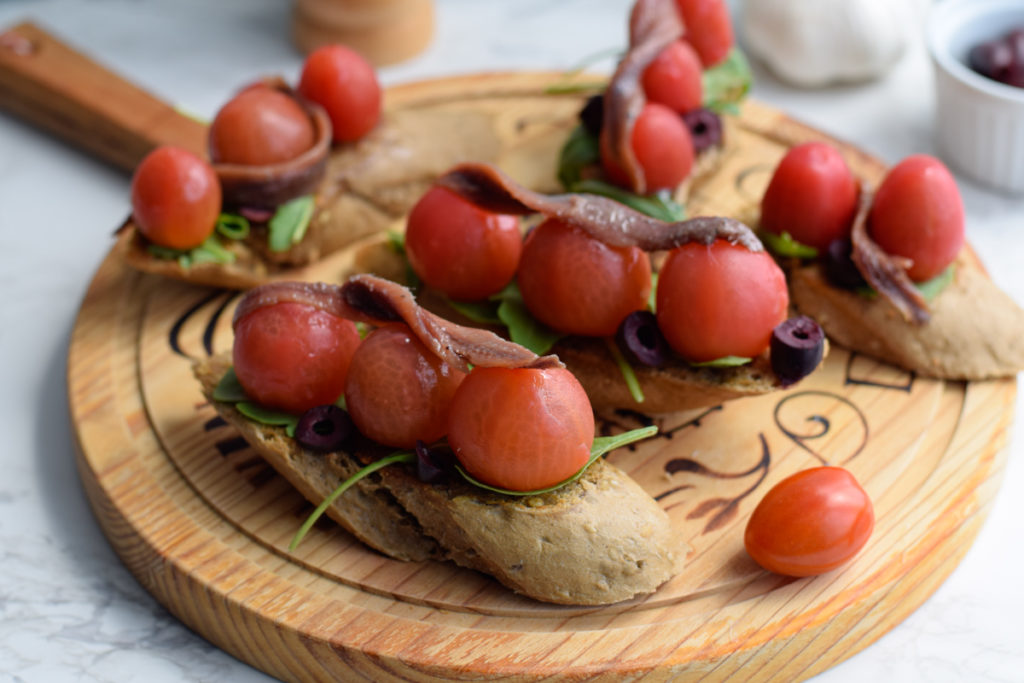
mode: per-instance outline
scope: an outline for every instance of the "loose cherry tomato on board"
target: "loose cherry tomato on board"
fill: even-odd
[[[274,164],[295,158],[313,146],[315,134],[310,117],[294,98],[282,92],[266,86],[257,85],[244,90],[229,101],[219,110],[209,129],[209,143],[210,157],[216,163],[228,163],[250,165]]]
[[[693,165],[695,152],[689,130],[678,114],[664,105],[653,102],[648,102],[634,123],[630,139],[631,146],[644,175],[648,193],[663,189],[673,189],[689,176]],[[629,183],[623,171],[605,150],[607,137],[602,135],[602,166],[613,183],[628,187]]]
[[[676,4],[684,23],[684,38],[691,43],[700,57],[704,67],[714,66],[726,58],[734,43],[734,37],[731,19],[725,0],[676,0]]]
[[[418,440],[430,443],[444,436],[447,430],[450,404],[455,391],[467,375],[453,369],[428,350],[404,324],[390,324],[375,330],[365,339],[355,353],[345,384],[346,405],[353,421],[361,433],[379,443],[393,447],[413,448]]]
[[[513,279],[522,251],[522,239],[518,217],[493,213],[479,208],[450,190],[442,187],[433,187],[414,206],[408,217],[405,242],[407,256],[414,271],[427,285],[458,301],[473,301],[483,299],[502,290]]]
[[[869,215],[868,226],[871,237],[887,252],[911,259],[914,263],[907,273],[912,280],[920,282],[934,278],[953,262],[964,243],[964,210],[961,197],[954,178],[945,166],[938,159],[925,155],[914,155],[903,160],[888,172],[876,192]]]
[[[526,240],[517,276],[517,280],[525,305],[538,320],[558,331],[591,336],[612,336],[625,317],[636,310],[645,308],[651,287],[651,271],[649,257],[639,248],[611,247],[590,236],[582,230],[555,219],[548,219],[531,231]]]
[[[200,245],[212,233],[221,210],[222,197],[220,185],[216,175],[209,164],[187,151],[176,147],[162,146],[149,153],[136,168],[131,183],[131,198],[135,225],[145,238],[157,245],[177,249],[189,249]]]
[[[644,72],[642,78],[643,89],[648,99],[664,105],[681,114],[700,108],[702,104],[703,93],[702,78],[702,66],[699,56],[690,44],[684,41],[675,41],[660,53]]]
[[[688,243],[670,252],[659,274],[656,296],[658,325],[670,346],[690,362],[705,362],[728,356],[755,357],[768,349],[773,329],[786,318],[789,299],[784,274],[767,252],[753,252],[724,240],[718,240],[710,245]]]
[[[767,570],[789,576],[810,576],[830,571],[849,561],[865,545],[874,528],[874,511],[870,498],[850,472],[842,468],[825,466],[801,471],[779,482],[765,495],[748,520],[744,540],[747,551],[756,562]]]
[[[315,406],[334,403],[342,393],[351,360],[360,342],[358,331],[352,322],[306,304],[283,302],[253,310],[235,323],[233,352],[234,369],[241,385],[253,400],[265,406],[300,415]]]
[[[475,368],[455,393],[449,416],[448,439],[457,459],[469,474],[484,483],[509,490],[528,491],[550,487],[563,481],[574,474],[588,461],[595,428],[591,405],[581,385],[569,371],[561,368],[537,369]]]
[[[849,236],[857,206],[859,191],[857,181],[839,152],[832,146],[822,142],[809,142],[792,147],[778,164],[763,197],[761,207],[761,229],[780,235],[786,231],[799,243],[824,251],[832,241]]]
[[[317,49],[308,56],[303,67],[297,92],[308,99],[321,105],[327,112],[332,124],[334,142],[349,142],[357,140],[374,128],[380,116],[381,104],[381,91],[374,68],[358,53],[342,45],[329,45]]]

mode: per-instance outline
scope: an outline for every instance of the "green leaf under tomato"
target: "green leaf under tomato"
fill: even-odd
[[[226,249],[215,234],[211,234],[203,243],[196,247],[186,250],[176,249],[153,244],[147,245],[147,252],[157,258],[169,260],[176,260],[183,269],[187,269],[194,265],[209,262],[225,264],[233,263],[236,257],[232,251]]]
[[[569,187],[572,192],[595,194],[612,199],[648,216],[667,222],[678,222],[686,219],[686,212],[684,207],[673,199],[667,191],[662,191],[649,195],[639,195],[609,183],[595,179],[583,179]]]
[[[465,471],[460,465],[456,464],[456,469],[465,480],[476,487],[500,494],[519,497],[539,495],[551,492],[579,479],[596,460],[611,450],[654,436],[658,432],[658,428],[652,425],[647,427],[635,429],[616,435],[604,437],[595,437],[588,461],[574,474],[561,482],[549,487],[528,491],[516,491],[488,485],[474,478]]]
[[[261,424],[272,426],[284,426],[288,436],[293,438],[300,416],[268,408],[252,401],[240,401],[234,405],[239,413]]]
[[[315,203],[313,196],[302,196],[280,205],[268,224],[268,243],[271,251],[278,252],[286,251],[296,244],[300,242],[305,234],[312,217]]]
[[[701,362],[692,362],[688,363],[693,367],[736,367],[748,364],[752,362],[752,358],[735,356],[725,356],[720,358],[709,361]]]
[[[634,401],[642,404],[645,400],[645,396],[640,386],[639,381],[633,368],[625,357],[615,340],[609,337],[605,339],[609,350],[621,374]]]
[[[490,300],[471,302],[463,302],[446,299],[447,304],[460,314],[471,321],[479,324],[494,325],[499,325],[503,324],[498,315],[499,302],[495,300]]]
[[[738,105],[750,90],[752,82],[752,72],[746,57],[739,49],[734,47],[724,61],[704,71],[702,75],[703,97],[704,107],[720,113],[738,114]]]
[[[523,300],[522,295],[514,279],[503,291],[491,298],[499,301],[497,315],[502,324],[507,327],[511,341],[521,345],[539,355],[546,354],[556,342],[565,335],[552,330],[534,318],[529,312]]]
[[[818,255],[817,249],[794,240],[788,232],[784,232],[780,235],[766,230],[759,230],[757,234],[760,239],[771,252],[777,256],[804,259],[815,259]]]
[[[231,366],[218,383],[212,394],[213,400],[224,403],[234,403],[250,400],[238,379],[237,375]]]
[[[915,283],[915,285],[927,301],[931,301],[949,285],[953,281],[955,273],[955,265],[953,263],[938,275],[931,279],[920,283]]]

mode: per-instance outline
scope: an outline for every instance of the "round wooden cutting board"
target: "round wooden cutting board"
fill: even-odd
[[[951,572],[976,535],[999,485],[1015,395],[1015,381],[949,382],[924,379],[835,347],[820,370],[792,389],[690,413],[657,417],[660,436],[609,457],[656,498],[669,515],[688,561],[683,572],[647,598],[600,608],[555,607],[517,596],[486,576],[445,563],[402,563],[370,551],[330,523],[320,523],[294,554],[286,546],[312,507],[257,456],[202,398],[190,361],[231,347],[230,317],[238,295],[142,275],[110,256],[101,264],[82,305],[71,342],[68,383],[82,481],[103,528],[120,557],[145,587],[177,617],[213,643],[267,673],[285,680],[565,679],[790,680],[806,678],[866,647],[921,604]],[[765,573],[746,556],[741,539],[749,513],[772,484],[796,471],[826,462],[852,470],[874,500],[877,526],[865,550],[849,565],[819,577],[796,580]],[[509,165],[551,152],[568,130],[582,97],[539,95],[550,74],[453,78],[396,89],[389,96],[403,107],[482,111],[507,133]],[[715,172],[690,187],[690,214],[724,213],[754,221],[760,194],[785,147],[801,140],[828,138],[774,111],[750,102],[728,127],[728,143]],[[358,244],[300,275],[333,280],[364,263],[366,244]],[[835,140],[858,175],[875,182],[884,170],[880,163]],[[605,431],[634,426],[651,418],[616,413],[601,420]],[[529,101],[548,118],[530,120],[520,105]]]

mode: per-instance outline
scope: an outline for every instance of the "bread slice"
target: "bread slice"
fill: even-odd
[[[576,605],[610,604],[651,592],[678,572],[683,556],[666,514],[644,490],[616,467],[599,460],[577,481],[542,496],[514,497],[488,492],[458,480],[439,485],[425,484],[403,466],[389,467],[356,483],[329,508],[328,515],[365,544],[399,560],[449,559],[459,565],[488,573],[516,592],[546,602]],[[250,421],[231,405],[212,400],[213,390],[231,363],[226,355],[197,361],[193,369],[207,398],[226,421],[235,427],[260,455],[312,502],[317,504],[361,465],[355,457],[342,453],[319,455],[303,449],[281,429]]]
[[[802,265],[791,270],[789,276],[792,302],[800,312],[815,318],[835,343],[928,377],[958,380],[980,380],[1011,376],[1024,369],[1024,311],[986,275],[968,249],[955,262],[954,280],[929,303],[931,320],[920,325],[905,321],[892,304],[881,298],[870,299],[852,291],[829,285],[819,264]]]

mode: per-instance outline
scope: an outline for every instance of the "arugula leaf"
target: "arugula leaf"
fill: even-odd
[[[460,465],[456,464],[455,468],[466,481],[475,486],[496,493],[513,496],[530,496],[543,494],[553,491],[579,479],[594,462],[606,453],[617,448],[651,437],[658,432],[658,428],[652,425],[611,436],[603,437],[595,437],[588,461],[574,474],[568,478],[550,487],[528,491],[517,491],[499,488],[483,483],[469,475]]]
[[[496,300],[491,300],[472,302],[464,302],[451,300],[446,298],[446,301],[449,306],[468,319],[476,323],[492,325],[501,325],[502,323],[497,311],[499,304]]]
[[[609,350],[620,372],[623,376],[624,380],[631,395],[635,402],[642,403],[645,401],[645,396],[640,386],[639,381],[634,370],[625,357],[615,340],[610,337],[605,339]]]
[[[224,247],[215,234],[211,234],[203,243],[198,246],[188,250],[176,249],[153,244],[147,245],[147,252],[157,258],[169,260],[176,260],[183,269],[187,269],[196,264],[207,262],[212,262],[226,264],[233,263],[236,257],[234,253]]]
[[[932,279],[915,284],[915,285],[927,301],[931,301],[949,285],[953,281],[955,273],[955,265],[952,264]]]
[[[547,353],[554,344],[565,335],[552,330],[535,319],[528,311],[523,300],[522,295],[514,279],[506,288],[492,298],[498,301],[497,315],[499,319],[508,329],[511,341],[519,344],[540,355]]]
[[[284,426],[288,436],[293,438],[300,416],[264,407],[257,403],[246,400],[235,403],[235,408],[243,415],[261,424],[272,426]]]
[[[747,357],[731,356],[726,356],[714,360],[702,362],[694,362],[688,363],[693,367],[738,367],[749,363],[753,360]]]
[[[401,257],[405,265],[405,283],[413,292],[417,292],[421,288],[422,283],[412,266],[407,256],[405,245],[405,234],[395,230],[389,230],[386,235],[388,247],[397,255]]]
[[[818,249],[796,242],[788,232],[784,232],[780,235],[766,230],[758,230],[757,236],[773,254],[782,257],[790,257],[802,259],[815,259],[818,255]]]
[[[268,243],[271,251],[278,252],[286,251],[301,241],[306,232],[312,216],[315,202],[313,196],[307,195],[289,201],[279,206],[268,224]]]
[[[685,208],[673,199],[668,191],[662,191],[646,196],[640,195],[603,181],[595,179],[584,179],[572,185],[569,189],[573,192],[586,193],[608,197],[648,216],[667,222],[676,222],[685,220],[686,216]]]
[[[720,113],[738,114],[738,105],[750,90],[752,82],[752,72],[749,64],[743,53],[735,46],[724,61],[704,71],[702,77],[704,107]]]
[[[600,162],[599,141],[597,137],[590,134],[581,123],[573,129],[560,151],[557,169],[557,177],[563,187],[569,190],[582,179],[582,171],[586,167]]]
[[[219,381],[212,394],[213,400],[225,403],[236,403],[249,400],[232,366]]]
[[[360,480],[377,471],[393,464],[402,463],[413,464],[416,460],[415,454],[410,452],[396,452],[361,468],[335,488],[306,519],[292,539],[288,547],[289,552],[293,552],[314,525],[336,499],[349,488]]]

